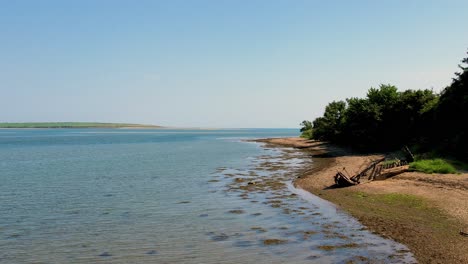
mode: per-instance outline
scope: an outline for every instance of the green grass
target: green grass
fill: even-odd
[[[385,204],[389,206],[401,206],[416,209],[424,209],[426,205],[423,199],[414,195],[396,193],[380,194],[369,194],[362,192],[358,192],[354,195],[359,198],[366,199],[379,204]]]
[[[389,205],[397,205],[401,206],[404,205],[408,207],[415,208],[424,208],[425,204],[422,198],[412,195],[396,193],[390,193],[388,194],[384,194],[379,196],[379,199],[383,202]]]
[[[301,133],[300,137],[302,138],[311,139],[312,137],[312,129],[308,130],[306,130]]]
[[[0,128],[114,128],[137,127],[153,127],[155,128],[159,126],[145,125],[137,124],[115,123],[108,123],[86,122],[34,122],[32,123],[0,123]]]
[[[414,171],[418,171],[426,173],[440,173],[444,174],[453,173],[457,173],[457,171],[453,165],[442,159],[424,159],[422,160],[418,160],[414,162],[410,163],[410,170]]]

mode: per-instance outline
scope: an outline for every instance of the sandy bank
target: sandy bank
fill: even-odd
[[[259,141],[275,146],[294,147],[310,153],[314,164],[304,168],[295,185],[334,203],[357,218],[372,231],[382,236],[391,238],[408,246],[413,252],[420,263],[468,263],[468,237],[462,236],[459,232],[468,230],[468,174],[451,175],[427,174],[412,172],[406,172],[384,181],[375,181],[369,182],[364,179],[359,185],[345,188],[333,188],[334,183],[333,176],[345,167],[349,174],[353,174],[365,167],[371,160],[384,156],[380,154],[372,155],[362,155],[322,142],[312,141],[299,138],[260,139]]]

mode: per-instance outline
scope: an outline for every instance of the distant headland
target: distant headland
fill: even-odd
[[[165,128],[161,126],[140,124],[118,123],[110,123],[88,122],[27,122],[25,123],[0,123],[0,128]]]

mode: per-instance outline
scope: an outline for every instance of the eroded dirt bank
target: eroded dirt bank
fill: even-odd
[[[413,252],[420,263],[468,263],[468,237],[461,235],[460,231],[468,232],[468,174],[426,174],[414,172],[406,172],[383,181],[377,181],[367,182],[364,178],[359,185],[343,188],[334,188],[333,176],[344,167],[349,174],[354,174],[367,165],[370,161],[384,156],[380,154],[370,155],[355,154],[348,150],[325,143],[297,138],[258,139],[271,146],[279,146],[292,147],[308,152],[313,160],[313,164],[305,166],[299,176],[295,181],[295,185],[336,204],[356,218],[374,232],[382,236],[391,238],[408,246]]]

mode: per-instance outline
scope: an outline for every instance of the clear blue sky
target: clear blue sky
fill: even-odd
[[[131,122],[173,126],[222,127],[297,127],[303,119],[312,119],[322,114],[325,105],[332,100],[364,96],[368,88],[391,82],[402,90],[432,88],[437,92],[450,83],[460,61],[466,54],[468,46],[468,1],[328,1],[212,0],[120,1],[116,0],[42,1],[0,0],[0,122],[69,121]]]

